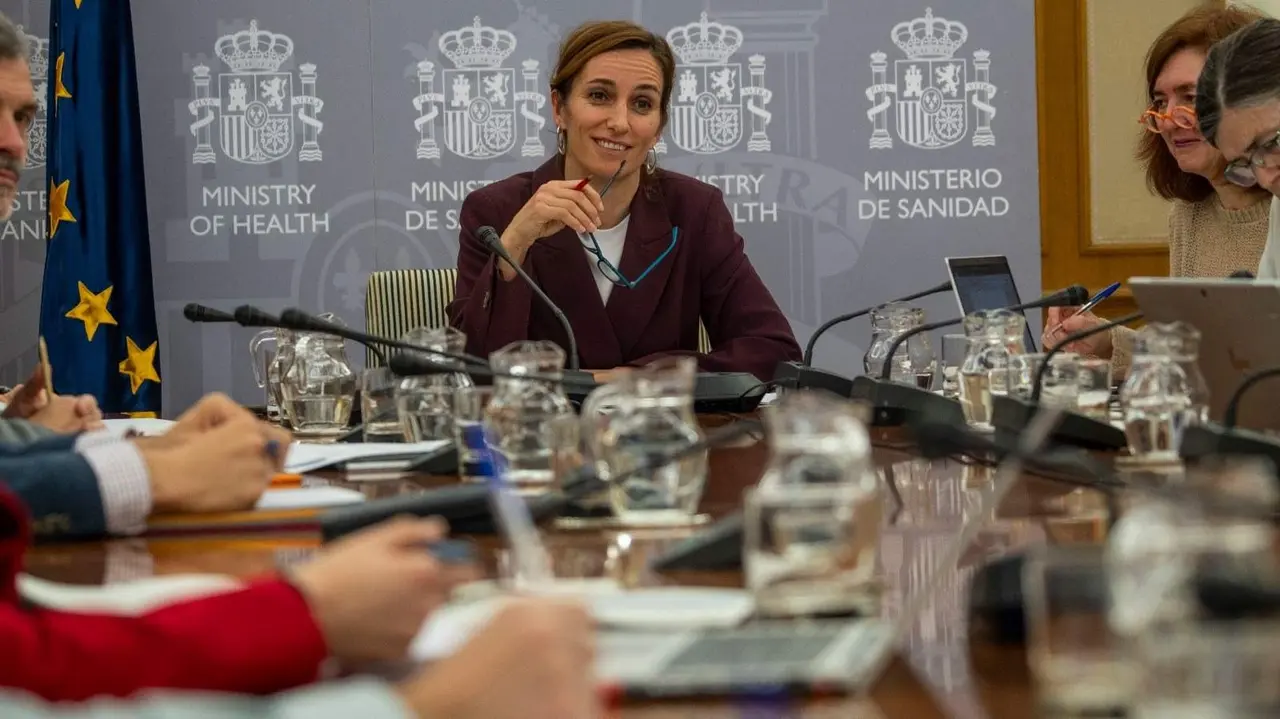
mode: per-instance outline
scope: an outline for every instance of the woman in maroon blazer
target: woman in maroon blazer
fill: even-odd
[[[749,261],[720,191],[691,177],[657,168],[654,148],[667,121],[676,61],[666,39],[630,22],[609,21],[584,24],[565,39],[551,84],[551,100],[558,129],[558,155],[532,172],[518,174],[469,194],[462,207],[456,295],[448,310],[451,323],[467,334],[467,351],[484,356],[516,340],[549,340],[567,348],[569,339],[551,311],[537,300],[506,262],[496,258],[475,235],[478,227],[495,227],[506,250],[565,313],[576,334],[581,367],[598,371],[643,364],[664,355],[694,355],[703,371],[751,372],[762,380],[772,379],[777,363],[802,357],[788,322]],[[697,353],[699,320],[708,330],[713,352]]]

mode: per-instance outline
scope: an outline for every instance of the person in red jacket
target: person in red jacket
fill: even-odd
[[[51,701],[78,701],[101,695],[123,697],[144,689],[163,688],[266,694],[293,688],[319,679],[322,666],[330,657],[347,664],[403,658],[430,611],[444,602],[450,589],[466,572],[442,569],[424,547],[444,536],[443,524],[428,520],[395,519],[335,543],[312,561],[295,569],[291,577],[261,577],[234,591],[178,602],[136,617],[57,611],[30,605],[19,596],[15,583],[30,536],[30,524],[24,509],[14,496],[0,487],[0,648],[0,685],[20,689]]]

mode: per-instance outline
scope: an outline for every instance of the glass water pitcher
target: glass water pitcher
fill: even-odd
[[[493,370],[510,376],[495,377],[493,394],[484,412],[490,443],[503,462],[510,482],[517,485],[551,486],[566,466],[577,458],[579,441],[578,418],[561,384],[543,379],[526,379],[520,376],[534,374],[543,377],[562,378],[566,359],[565,351],[550,341],[516,341],[492,353],[489,359]]]
[[[396,412],[401,430],[408,441],[444,440],[454,438],[455,412],[455,391],[474,387],[474,382],[466,371],[463,362],[438,353],[460,354],[465,352],[466,335],[453,327],[446,326],[435,328],[416,328],[402,335],[400,341],[423,348],[423,356],[435,364],[458,369],[454,372],[444,372],[420,376],[403,377],[396,388]]]
[[[267,421],[284,423],[289,420],[282,410],[283,402],[281,386],[281,378],[292,362],[294,347],[295,333],[290,330],[280,328],[264,330],[254,335],[249,344],[253,370],[256,384],[265,390]]]
[[[1151,326],[1163,336],[1168,344],[1169,354],[1182,370],[1187,379],[1187,386],[1190,402],[1191,422],[1208,422],[1210,395],[1207,383],[1199,367],[1199,357],[1201,334],[1196,328],[1184,322],[1178,321],[1171,323],[1156,323]]]
[[[1189,379],[1173,353],[1173,342],[1168,332],[1159,325],[1146,325],[1135,334],[1133,360],[1127,377],[1120,391],[1120,400],[1123,410],[1125,432],[1130,453],[1135,459],[1159,462],[1178,461],[1182,433],[1186,425],[1198,415],[1192,402]]]
[[[347,356],[344,340],[337,336],[312,332],[298,332],[295,339],[292,359],[282,377],[281,385],[282,405],[294,431],[302,435],[321,435],[341,433],[348,427],[357,387],[357,377]],[[330,313],[320,317],[332,323],[342,324],[342,320]]]
[[[788,394],[764,413],[771,450],[769,462],[757,487],[748,491],[744,508],[744,572],[762,615],[791,616],[874,610],[876,561],[882,522],[882,496],[867,431],[848,403],[824,394],[803,391]]]
[[[961,378],[960,399],[966,422],[975,430],[992,432],[992,395],[1006,395],[1009,391],[1012,359],[1024,353],[1023,333],[1026,319],[1010,310],[999,309],[972,313],[965,317],[963,324],[965,335],[970,337],[969,352],[960,371]]]
[[[877,377],[881,375],[889,350],[901,335],[924,324],[926,319],[923,309],[895,302],[877,308],[871,312],[872,338],[864,359],[864,371],[868,376]],[[893,359],[894,365],[889,377],[892,381],[927,388],[931,388],[936,367],[936,358],[927,333],[920,333],[913,336],[895,350]]]
[[[692,357],[671,357],[658,360],[642,367],[625,371],[590,393],[583,405],[581,415],[583,438],[599,473],[609,485],[609,499],[614,515],[628,524],[688,522],[697,512],[706,481],[708,453],[705,449],[652,470],[636,471],[641,463],[660,460],[683,447],[699,442],[703,436],[692,404],[698,365]]]

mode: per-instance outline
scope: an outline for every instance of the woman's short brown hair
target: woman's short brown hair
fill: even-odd
[[[1207,52],[1213,45],[1263,16],[1255,10],[1239,6],[1225,7],[1203,6],[1190,11],[1166,29],[1151,46],[1146,57],[1145,71],[1149,101],[1154,99],[1154,87],[1158,77],[1171,57],[1184,49],[1193,48]],[[1208,198],[1214,191],[1210,181],[1203,177],[1182,171],[1160,134],[1144,130],[1139,143],[1138,159],[1146,164],[1146,182],[1151,191],[1166,199],[1179,199],[1191,202],[1197,202]]]
[[[665,129],[668,118],[668,108],[674,82],[675,60],[671,47],[665,38],[629,21],[613,20],[609,21],[593,21],[582,24],[569,33],[560,46],[557,64],[550,81],[551,90],[558,92],[563,101],[567,98],[575,80],[590,60],[602,54],[616,50],[639,49],[650,51],[664,77],[660,103],[661,127]]]

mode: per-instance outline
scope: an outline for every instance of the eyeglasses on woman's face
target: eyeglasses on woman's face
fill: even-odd
[[[1224,172],[1225,179],[1234,184],[1246,188],[1255,186],[1258,182],[1255,170],[1259,168],[1274,169],[1280,167],[1280,130],[1277,130],[1270,139],[1258,145],[1244,158],[1237,159],[1228,164]]]
[[[1167,111],[1163,111],[1164,103],[1156,102],[1139,116],[1138,122],[1143,125],[1146,130],[1153,133],[1161,133],[1170,124],[1174,127],[1188,130],[1197,128],[1197,118],[1194,108],[1187,105],[1176,105]]]

